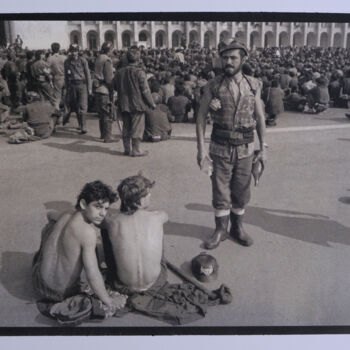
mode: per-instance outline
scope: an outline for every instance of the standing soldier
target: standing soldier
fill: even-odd
[[[112,114],[113,92],[113,88],[112,84],[113,78],[113,66],[109,54],[112,47],[112,42],[105,41],[102,46],[100,55],[97,58],[95,62],[94,89],[94,93],[96,93],[96,105],[99,118],[99,125],[101,136],[105,143],[113,142],[117,140],[112,139],[112,122],[113,118]]]
[[[146,73],[138,66],[140,59],[140,53],[137,47],[131,47],[127,53],[128,65],[118,70],[115,80],[115,89],[118,94],[118,106],[119,110],[122,114],[123,124],[123,136],[124,154],[134,156],[132,157],[145,156],[149,153],[147,151],[143,152],[140,149],[140,144],[143,137],[145,126],[145,113],[147,109],[147,105],[153,109],[156,107],[153,100],[147,80]],[[130,145],[130,140],[132,143],[132,151]]]
[[[82,135],[87,133],[85,120],[88,104],[88,95],[92,95],[92,83],[87,61],[83,57],[79,56],[79,46],[76,44],[71,44],[69,49],[70,55],[66,60],[64,64],[65,76],[65,84],[67,91],[67,103],[72,110],[76,112],[79,126]],[[70,113],[65,118],[63,122],[65,124],[68,122]]]
[[[213,173],[211,177],[212,185],[213,205],[215,212],[215,218],[216,228],[211,238],[205,242],[206,249],[214,249],[224,240],[228,237],[227,227],[231,217],[231,224],[230,234],[235,241],[244,246],[250,246],[253,242],[243,229],[242,220],[245,208],[250,198],[250,188],[252,165],[254,161],[265,161],[264,147],[265,120],[260,95],[260,83],[254,78],[242,74],[242,65],[247,59],[248,51],[244,44],[234,40],[230,44],[220,47],[220,54],[222,61],[223,73],[211,80],[205,87],[197,118],[197,143],[198,151],[197,160],[201,170],[208,162],[213,164]],[[213,118],[213,127],[208,155],[205,149],[204,142],[206,123],[206,117],[210,108]],[[256,128],[260,144],[260,150],[254,159],[254,132]]]
[[[45,55],[43,50],[37,50],[35,53],[35,61],[31,67],[37,91],[41,97],[42,100],[47,100],[54,104],[53,90],[52,79],[51,71],[48,63],[44,59]]]
[[[17,66],[15,62],[16,61],[16,57],[14,53],[13,52],[9,52],[7,56],[8,61],[5,63],[1,71],[2,75],[7,82],[11,97],[11,104],[14,109],[18,107],[21,103],[21,99],[19,81],[19,72]]]
[[[53,85],[53,96],[54,106],[59,119],[57,124],[61,124],[61,116],[60,105],[62,97],[62,93],[64,85],[64,63],[67,57],[59,53],[60,47],[60,43],[52,43],[51,47],[53,54],[49,57],[47,61],[50,67],[53,80],[52,79]]]

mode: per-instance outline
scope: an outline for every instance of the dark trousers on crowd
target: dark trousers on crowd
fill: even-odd
[[[122,112],[123,128],[123,143],[125,151],[130,152],[130,143],[132,139],[140,142],[142,140],[145,128],[145,112],[138,112],[132,113],[126,112]]]
[[[17,79],[9,79],[8,82],[8,87],[10,92],[10,96],[11,102],[13,108],[16,108],[21,104],[22,100],[23,92],[23,88],[19,80]]]
[[[53,106],[54,102],[54,93],[53,89],[49,83],[47,82],[39,82],[37,86],[38,90],[38,92],[42,100],[45,100],[50,101],[50,102]]]
[[[100,137],[106,141],[110,140],[112,135],[112,112],[110,100],[109,95],[98,93],[96,93],[96,103],[97,111],[99,118],[99,127],[101,136]]]
[[[62,95],[64,84],[64,78],[63,76],[61,77],[55,77],[53,80],[53,98],[54,106],[57,111],[60,110],[60,104],[62,100]]]
[[[71,111],[76,112],[78,121],[79,127],[82,131],[86,131],[86,115],[88,104],[88,93],[86,84],[83,82],[70,82],[67,88],[67,101]]]

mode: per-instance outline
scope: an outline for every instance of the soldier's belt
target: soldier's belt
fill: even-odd
[[[72,84],[78,85],[80,84],[84,84],[87,82],[84,80],[69,80],[69,83]]]
[[[239,145],[252,142],[254,141],[254,126],[250,127],[241,127],[234,130],[228,130],[213,128],[211,138],[214,142],[225,145]],[[240,134],[237,138],[237,133]]]

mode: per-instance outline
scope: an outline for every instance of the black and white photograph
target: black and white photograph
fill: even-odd
[[[348,333],[350,329],[350,165],[350,14],[230,12],[82,13],[0,14],[0,194],[1,198],[0,291],[0,329],[4,335],[73,334],[149,335],[196,334],[208,335],[257,334]]]

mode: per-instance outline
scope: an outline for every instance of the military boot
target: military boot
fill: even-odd
[[[148,155],[148,151],[146,151],[142,152],[140,148],[141,140],[137,138],[133,138],[132,141],[132,149],[131,156],[134,157],[139,157],[146,156]]]
[[[232,212],[230,213],[231,225],[230,234],[233,239],[238,243],[244,246],[249,246],[253,244],[253,241],[244,230],[243,227],[242,220],[243,222],[243,215],[237,215]]]
[[[85,123],[85,118],[84,114],[80,113],[78,113],[77,116],[80,131],[81,134],[86,134],[87,132],[85,124],[86,122]]]
[[[211,238],[204,243],[206,249],[215,249],[220,243],[220,242],[225,240],[228,238],[228,234],[227,230],[229,221],[229,215],[225,215],[227,216],[217,217],[215,215],[215,221],[216,227],[214,233],[213,233]]]
[[[110,120],[105,120],[104,123],[104,128],[105,132],[104,137],[104,143],[108,143],[117,142],[119,141],[119,139],[113,138],[112,135],[112,121]]]
[[[99,120],[100,139],[102,139],[102,141],[105,137],[105,124],[103,119],[101,117]]]
[[[128,137],[123,137],[124,154],[125,155],[127,156],[131,155],[131,139]]]

